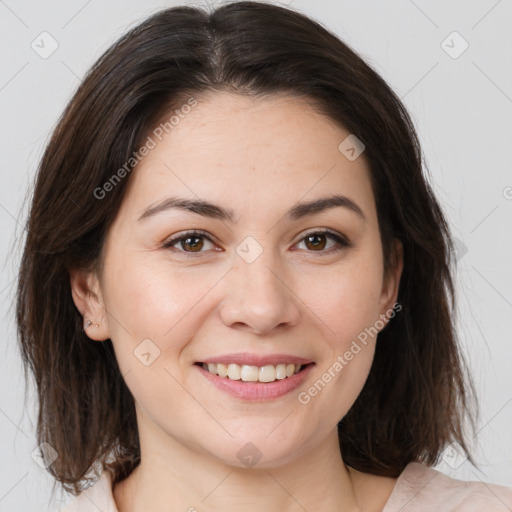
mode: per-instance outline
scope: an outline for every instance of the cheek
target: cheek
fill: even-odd
[[[147,360],[151,361],[152,375],[159,373],[169,366],[175,367],[185,347],[194,337],[199,326],[204,320],[204,304],[208,303],[206,299],[219,278],[218,273],[203,271],[199,267],[182,269],[156,258],[151,259],[142,257],[120,260],[107,271],[108,279],[105,288],[108,292],[106,303],[110,333],[120,368],[124,375],[131,370],[146,371],[141,367]],[[146,376],[144,381],[146,385],[151,377]]]
[[[337,423],[344,417],[351,408],[359,395],[367,379],[372,364],[374,352],[374,343],[365,344],[358,342],[350,346],[343,352],[338,353],[334,361],[325,370],[313,387],[317,387],[319,381],[326,382],[325,388],[321,389],[321,393],[325,395],[318,402],[318,406],[324,409],[332,418],[332,423]]]
[[[124,328],[134,337],[146,336],[161,339],[188,314],[214,284],[214,278],[196,269],[186,271],[174,268],[171,263],[162,262],[159,258],[151,258],[141,256],[111,266],[109,273],[109,281],[106,287],[109,291],[107,308],[114,320],[110,324],[115,332],[119,331],[119,324],[123,323]]]
[[[314,286],[309,285],[309,297],[308,305],[323,322],[327,329],[327,340],[333,340],[339,350],[343,350],[348,343],[366,329],[371,327],[378,318],[380,309],[380,298],[382,286],[382,276],[379,266],[369,262],[355,260],[353,265],[340,266],[338,271],[325,275],[322,279],[315,279],[316,283]]]
[[[309,286],[310,300],[307,304],[320,320],[317,324],[323,326],[325,345],[318,379],[312,388],[305,391],[316,403],[317,407],[332,407],[333,418],[339,420],[349,410],[365,383],[373,361],[377,333],[376,322],[379,318],[379,304],[382,282],[382,274],[378,263],[371,258],[362,258],[353,260],[353,264],[342,266],[334,274],[326,275],[321,279],[317,279],[314,287]],[[312,398],[322,394],[322,398]],[[305,397],[305,402],[311,398]]]
[[[378,274],[349,272],[339,274],[336,280],[326,280],[321,288],[323,293],[318,293],[316,302],[310,305],[322,322],[316,323],[323,326],[324,340],[316,378],[309,388],[304,390],[299,398],[300,404],[309,404],[318,417],[329,416],[331,425],[341,420],[355,402],[367,379],[374,357],[376,338],[375,322],[378,317],[378,301],[380,288],[376,285]]]
[[[111,337],[117,361],[124,379],[139,406],[143,406],[147,415],[157,415],[176,408],[190,408],[189,397],[180,384],[183,380],[182,369],[179,365],[182,353],[197,329],[201,300],[213,286],[212,276],[200,276],[193,272],[184,275],[169,265],[149,263],[142,261],[126,261],[112,266],[107,287],[109,291],[107,307]],[[197,411],[199,418],[201,411]]]

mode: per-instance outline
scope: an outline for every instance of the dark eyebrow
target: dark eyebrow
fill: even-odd
[[[171,197],[147,208],[139,218],[139,221],[148,217],[153,216],[163,211],[173,208],[181,209],[193,212],[203,216],[233,222],[234,218],[234,212],[230,209],[226,209],[203,200],[195,200]]]
[[[293,220],[297,220],[307,215],[310,215],[321,212],[330,208],[341,207],[347,208],[355,213],[362,218],[362,220],[366,221],[365,215],[360,207],[351,199],[342,195],[333,195],[328,197],[315,200],[308,202],[300,203],[296,205],[288,212],[287,217]]]
[[[138,220],[144,219],[169,209],[176,208],[193,212],[203,216],[226,221],[234,222],[234,214],[233,210],[224,208],[203,200],[197,200],[171,197],[151,206],[145,210]],[[366,219],[361,208],[352,200],[346,196],[338,195],[335,195],[318,199],[308,202],[299,203],[293,206],[285,216],[291,220],[297,220],[306,216],[318,213],[331,208],[338,207],[344,207],[354,212],[364,220]]]

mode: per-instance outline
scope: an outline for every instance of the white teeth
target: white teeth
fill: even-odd
[[[212,374],[233,380],[240,380],[246,382],[261,382],[266,383],[284,379],[292,376],[301,370],[302,365],[289,364],[267,365],[261,367],[246,365],[215,363],[203,363],[202,367],[207,370]]]
[[[260,367],[259,370],[259,381],[262,382],[272,382],[277,379],[276,378],[276,367],[272,365],[265,365],[267,366]]]
[[[240,372],[241,380],[248,382],[254,382],[258,381],[258,367],[254,366],[243,365]],[[237,366],[239,365],[235,365],[233,366]]]
[[[286,364],[278,364],[276,367],[276,379],[281,380],[285,378],[286,378]]]
[[[239,365],[235,364],[229,364],[227,367],[227,376],[232,380],[240,380],[241,378],[241,368]]]
[[[223,364],[216,364],[218,365],[213,364],[213,370],[210,370],[210,373],[217,374],[222,377],[227,377],[228,372],[227,371],[227,365]],[[215,373],[215,366],[217,367]]]

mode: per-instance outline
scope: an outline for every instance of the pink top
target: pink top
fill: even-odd
[[[451,478],[436,470],[418,463],[409,463],[399,477],[393,491],[382,512],[512,512],[512,488],[480,482],[463,481]],[[84,491],[70,503],[59,510],[59,512],[95,512],[99,510],[103,512],[119,512],[116,507],[110,483],[111,479],[110,474],[104,471],[96,483]]]

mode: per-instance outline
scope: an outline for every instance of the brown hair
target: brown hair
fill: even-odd
[[[130,159],[157,121],[186,98],[213,91],[227,91],[249,95],[286,94],[307,98],[318,110],[358,137],[365,145],[379,221],[386,275],[395,265],[391,242],[396,238],[403,243],[404,265],[398,296],[402,309],[380,334],[368,381],[351,409],[339,423],[339,441],[345,463],[356,469],[378,475],[397,476],[410,461],[436,464],[445,445],[455,440],[468,453],[464,435],[465,417],[473,421],[471,407],[474,391],[456,340],[453,249],[447,222],[424,174],[420,146],[412,122],[401,101],[380,76],[336,36],[306,16],[287,8],[246,0],[223,5],[212,12],[190,7],[174,7],[154,14],[122,37],[94,64],[63,113],[45,151],[37,173],[17,289],[16,317],[26,379],[28,366],[36,381],[39,406],[37,428],[38,443],[47,442],[59,455],[47,469],[67,491],[77,495],[89,482],[86,477],[93,468],[112,470],[114,484],[128,476],[141,460],[134,401],[121,375],[110,340],[101,343],[91,342],[82,330],[82,318],[71,298],[69,268],[99,269],[105,237],[123,199],[130,172],[99,200],[97,191]]]

